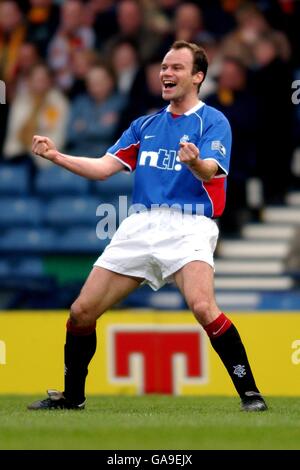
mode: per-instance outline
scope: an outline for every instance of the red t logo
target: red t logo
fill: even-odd
[[[139,331],[134,326],[129,329],[118,327],[111,330],[112,349],[114,353],[112,366],[113,380],[129,378],[137,375],[140,383],[140,393],[158,393],[169,394],[177,392],[177,382],[180,375],[187,382],[203,382],[205,378],[204,353],[203,349],[204,343],[202,333],[199,327],[191,327],[187,328],[183,325],[176,325],[176,329],[170,325],[161,326],[157,329],[152,328],[147,331],[147,326],[139,325]],[[139,370],[133,370],[133,359],[139,358],[135,365]]]

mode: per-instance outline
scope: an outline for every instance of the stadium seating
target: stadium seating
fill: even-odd
[[[0,227],[4,227],[27,226],[38,226],[41,224],[42,220],[43,207],[42,204],[38,198],[28,197],[2,197],[0,201]]]
[[[26,258],[22,259],[17,263],[15,267],[14,272],[20,276],[25,277],[43,277],[44,275],[44,266],[43,261],[40,257],[36,257],[28,256]]]
[[[133,185],[133,177],[131,173],[127,172],[121,172],[104,181],[94,181],[93,183],[94,191],[105,197],[116,197],[116,195],[122,195],[122,194],[126,195],[131,194],[132,189]]]
[[[0,259],[0,278],[4,278],[9,275],[10,275],[11,271],[11,268],[9,262],[5,259]]]
[[[99,200],[90,196],[80,197],[72,197],[62,196],[54,199],[48,203],[45,213],[45,222],[49,225],[55,227],[64,227],[74,225],[87,225],[95,227],[97,222],[96,213],[97,206],[99,205]]]
[[[29,190],[29,176],[28,167],[24,165],[20,165],[0,164],[0,195],[16,195],[27,194]]]
[[[69,194],[75,195],[78,194],[86,194],[89,190],[89,181],[86,179],[76,175],[61,168],[56,166],[51,166],[51,167],[39,170],[35,180],[35,189],[38,194],[47,196]]]
[[[32,296],[36,285],[31,283],[45,281],[45,288],[53,289],[53,281],[45,271],[42,255],[75,256],[90,257],[91,261],[102,253],[110,240],[106,237],[107,221],[111,222],[111,228],[118,227],[118,211],[124,218],[130,205],[133,176],[124,172],[116,175],[105,181],[88,181],[55,166],[40,170],[31,183],[27,166],[5,163],[0,166],[0,272],[1,284],[12,291],[29,288]],[[287,262],[293,241],[297,239],[300,222],[300,193],[295,192],[288,195],[286,207],[266,207],[262,223],[248,224],[243,226],[240,238],[226,239],[221,237],[216,260],[216,293],[219,304],[226,310],[241,308],[273,308],[283,302],[291,308],[299,301],[295,289],[298,284],[297,273],[288,269]],[[145,287],[127,299],[123,306],[141,306],[146,304],[155,308],[185,308],[181,298],[171,286],[167,286],[155,296]],[[67,302],[60,305],[65,307],[70,300],[71,294],[64,284],[60,293],[66,292]],[[81,285],[81,274],[79,270],[76,282]],[[17,304],[21,306],[22,300],[16,300]],[[120,201],[119,195],[126,197]]]
[[[72,253],[81,254],[85,253],[100,254],[104,249],[108,243],[109,240],[102,240],[97,238],[96,231],[96,227],[89,228],[80,226],[76,227],[73,227],[60,235],[59,246],[60,250],[64,253]]]
[[[220,241],[218,249],[218,258],[216,262],[216,278],[217,300],[225,309],[245,308],[249,309],[262,308],[274,309],[280,308],[293,309],[299,301],[299,294],[297,290],[299,285],[299,261],[297,265],[296,257],[292,250],[297,241],[300,223],[300,192],[292,192],[287,195],[285,206],[270,206],[265,209],[260,223],[248,223],[243,226],[240,239],[229,239]],[[289,260],[294,260],[291,264]],[[295,266],[292,270],[291,265]]]
[[[26,228],[22,227],[8,230],[4,232],[0,238],[0,252],[5,253],[17,253],[26,254],[46,252],[55,251],[57,246],[57,241],[58,241],[56,232],[52,229],[46,228]]]
[[[27,254],[23,257],[11,257],[7,256],[6,258],[0,260],[0,277],[3,281],[3,279],[20,278],[24,279],[40,277],[44,277],[45,273],[43,260],[41,257],[33,256],[28,256]]]

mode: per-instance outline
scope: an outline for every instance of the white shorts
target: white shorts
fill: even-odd
[[[203,261],[214,267],[213,255],[216,245],[219,231],[215,220],[199,215],[183,214],[179,211],[168,209],[157,209],[138,213],[134,213],[124,220],[114,235],[110,243],[93,266],[99,266],[120,274],[142,278],[153,290],[157,290],[168,282],[172,282],[174,273],[190,262],[197,260]]]

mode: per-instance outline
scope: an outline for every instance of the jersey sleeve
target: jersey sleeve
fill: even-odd
[[[223,174],[227,175],[229,171],[230,156],[231,150],[232,137],[230,125],[225,116],[220,116],[215,122],[211,122],[207,129],[204,132],[199,143],[200,153],[200,158],[204,160],[214,160],[218,164],[219,170],[217,174]]]
[[[118,141],[105,152],[118,160],[131,172],[135,170],[137,162],[137,158],[140,145],[140,141],[138,137],[138,130],[136,121],[134,121],[126,131],[124,131],[122,135]]]

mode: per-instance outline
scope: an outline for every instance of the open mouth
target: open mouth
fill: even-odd
[[[164,80],[163,85],[165,89],[170,89],[175,87],[176,85],[177,84],[171,81],[165,81]]]

